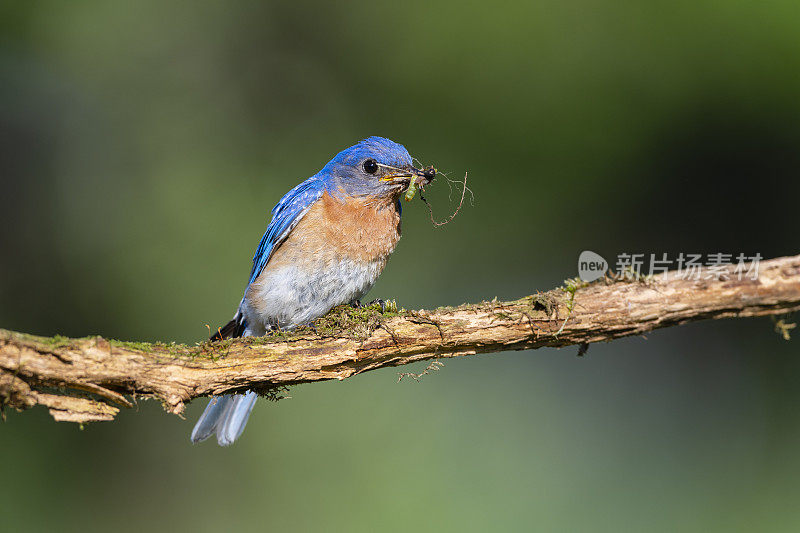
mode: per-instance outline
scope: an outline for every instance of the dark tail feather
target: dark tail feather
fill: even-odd
[[[245,324],[241,317],[237,314],[233,319],[223,326],[217,329],[217,331],[210,337],[210,341],[216,341],[233,338],[237,338],[242,336],[245,330]]]

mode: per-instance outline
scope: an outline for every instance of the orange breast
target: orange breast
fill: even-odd
[[[401,218],[395,203],[389,199],[378,201],[368,199],[348,198],[340,200],[325,192],[318,202],[309,211],[293,231],[290,239],[300,241],[296,243],[306,250],[322,250],[335,251],[339,255],[354,260],[366,262],[380,261],[384,262],[393,251],[401,235]]]

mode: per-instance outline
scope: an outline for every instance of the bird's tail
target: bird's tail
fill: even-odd
[[[227,446],[231,444],[240,436],[244,429],[257,397],[255,392],[249,391],[245,394],[225,395],[212,397],[209,403],[192,431],[191,438],[193,443],[201,442],[216,433],[218,443],[222,446]]]
[[[243,432],[257,397],[256,393],[249,391],[244,394],[213,396],[192,431],[191,440],[194,443],[202,442],[216,433],[218,443],[222,446],[227,446],[233,443]],[[227,324],[217,330],[210,340],[214,341],[244,336],[246,326],[241,313],[237,312],[236,316]]]
[[[233,319],[223,326],[217,329],[217,331],[210,337],[209,341],[217,341],[226,339],[242,337],[245,333],[246,325],[244,318],[240,310],[237,312]]]

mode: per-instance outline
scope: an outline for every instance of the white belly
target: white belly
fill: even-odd
[[[385,265],[385,259],[364,263],[346,259],[326,257],[318,257],[310,264],[306,263],[302,267],[284,263],[271,269],[269,264],[256,281],[247,288],[241,309],[247,321],[247,333],[256,336],[264,335],[267,329],[276,326],[289,329],[306,324],[325,314],[335,306],[359,299],[370,290]]]

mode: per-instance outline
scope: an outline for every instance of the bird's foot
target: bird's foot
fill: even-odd
[[[386,311],[387,307],[387,302],[381,299],[376,299],[374,300],[367,305],[370,306],[370,307],[377,304],[380,308],[382,313]]]
[[[398,312],[398,308],[397,304],[395,300],[388,300],[376,299],[369,303],[370,306],[375,305],[379,305],[382,313],[391,312],[395,313]]]
[[[382,313],[389,312],[397,312],[397,305],[394,300],[390,300],[386,301],[382,299],[376,299],[365,305],[360,302],[360,300],[355,300],[350,303],[351,307],[358,309],[367,307],[371,307],[377,305],[380,307]]]

